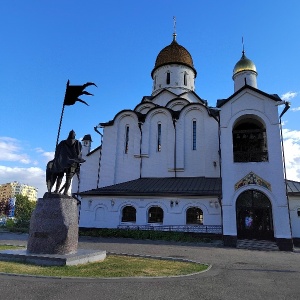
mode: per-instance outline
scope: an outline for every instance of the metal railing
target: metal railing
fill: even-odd
[[[222,234],[222,225],[120,225],[119,224],[118,229],[132,230],[145,230],[164,231],[184,232],[199,233],[221,234]]]

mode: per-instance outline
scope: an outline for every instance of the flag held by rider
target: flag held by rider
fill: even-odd
[[[69,106],[73,105],[78,101],[87,105],[89,104],[85,102],[85,101],[79,98],[82,95],[89,95],[93,96],[94,95],[86,91],[85,90],[86,87],[93,85],[97,87],[96,83],[88,82],[82,85],[70,85],[68,79],[66,90],[64,101],[63,105],[67,105]]]

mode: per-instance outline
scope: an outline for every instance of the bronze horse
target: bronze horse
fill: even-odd
[[[63,188],[64,192],[63,194],[67,195],[69,188],[71,184],[71,180],[76,173],[78,174],[80,169],[80,163],[86,162],[82,158],[81,150],[82,146],[80,142],[75,139],[75,131],[71,130],[67,139],[62,141],[57,145],[54,159],[47,163],[46,174],[46,181],[48,192],[50,193],[56,181],[56,187],[54,193],[60,193]],[[60,187],[64,174],[66,174],[66,181],[64,185],[60,191]]]

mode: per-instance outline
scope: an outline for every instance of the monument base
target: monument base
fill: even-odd
[[[10,261],[34,264],[48,266],[59,266],[84,264],[92,262],[101,261],[106,258],[106,251],[98,250],[78,250],[78,217],[77,200],[70,196],[50,193],[45,193],[43,198],[38,199],[37,205],[31,217],[29,235],[27,249],[21,250],[6,250],[0,251],[0,261]]]
[[[9,261],[34,264],[45,266],[62,266],[69,265],[67,266],[84,264],[99,261],[103,261],[106,257],[106,251],[96,250],[86,250],[82,249],[73,254],[62,255],[54,254],[32,254],[27,252],[27,250],[6,250],[0,251],[0,261]]]
[[[77,200],[72,197],[66,195],[47,193],[46,192],[43,198],[38,199],[37,205],[32,215],[30,222],[29,239],[28,238],[27,252],[33,254],[57,254],[62,255],[76,253],[78,244],[78,217]]]

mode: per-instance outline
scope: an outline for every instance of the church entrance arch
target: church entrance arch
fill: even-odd
[[[266,195],[259,191],[255,190],[247,190],[239,195],[236,202],[237,235],[238,238],[243,239],[252,239],[269,240],[273,240],[274,238],[273,220],[272,213],[272,207],[271,203],[269,199]]]

